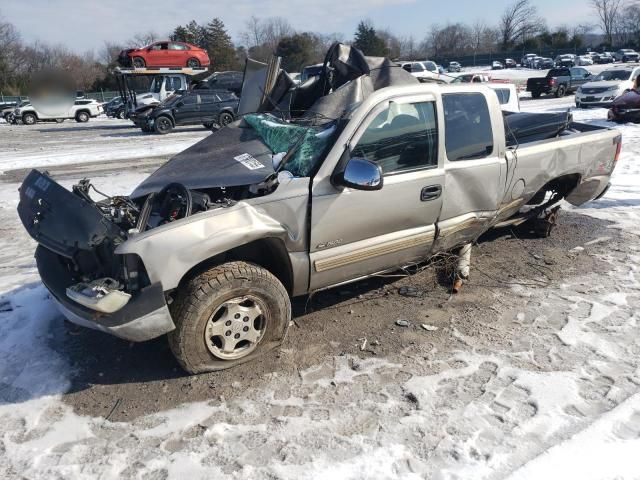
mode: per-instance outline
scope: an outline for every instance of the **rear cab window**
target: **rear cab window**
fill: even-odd
[[[494,149],[492,125],[489,110],[485,96],[481,93],[451,93],[442,95],[443,100],[445,124],[445,147],[448,160],[453,161],[469,160],[486,158],[492,154]]]

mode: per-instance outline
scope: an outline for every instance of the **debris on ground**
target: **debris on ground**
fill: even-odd
[[[421,324],[421,326],[424,330],[432,332],[438,330],[438,327],[432,325],[426,324]]]
[[[398,326],[403,327],[409,327],[410,323],[408,321],[404,320],[396,320],[395,324]]]
[[[425,295],[425,291],[421,290],[414,286],[404,286],[400,288],[399,287],[398,293],[400,296],[409,297],[413,297],[417,298],[422,297]]]

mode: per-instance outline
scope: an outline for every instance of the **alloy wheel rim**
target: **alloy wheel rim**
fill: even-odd
[[[208,320],[205,329],[204,339],[208,350],[215,357],[222,360],[236,360],[247,356],[255,350],[263,338],[266,331],[267,321],[264,313],[266,309],[260,300],[252,296],[234,297],[226,301],[215,310]]]

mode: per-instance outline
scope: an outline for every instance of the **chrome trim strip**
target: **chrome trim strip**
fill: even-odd
[[[397,252],[405,249],[432,244],[435,236],[435,232],[428,232],[414,235],[402,239],[385,242],[381,244],[361,249],[354,252],[347,253],[324,259],[315,261],[314,265],[316,272],[322,272],[345,266],[367,260],[372,258]]]

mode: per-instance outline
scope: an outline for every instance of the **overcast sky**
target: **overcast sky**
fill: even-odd
[[[152,30],[163,36],[168,35],[177,24],[183,24],[193,19],[203,23],[216,16],[223,20],[234,40],[238,40],[247,18],[253,14],[259,17],[280,16],[288,19],[297,30],[344,34],[345,39],[351,38],[359,20],[367,17],[378,27],[387,28],[399,36],[412,35],[422,40],[431,25],[457,21],[471,23],[479,18],[491,24],[496,23],[501,13],[513,0],[186,0],[0,0],[0,15],[15,25],[27,41],[41,40],[46,42],[65,45],[78,52],[99,49],[106,40],[125,41],[137,33]],[[565,24],[592,23],[594,19],[587,0],[533,0],[550,27]]]

